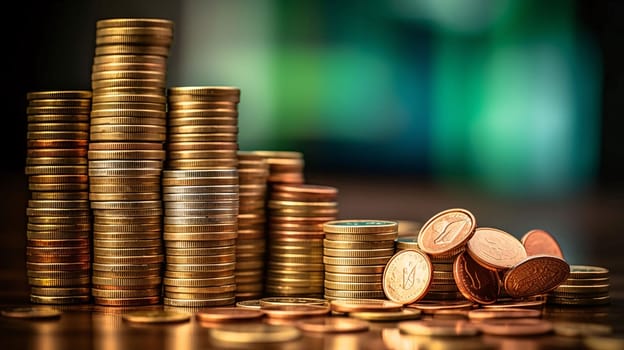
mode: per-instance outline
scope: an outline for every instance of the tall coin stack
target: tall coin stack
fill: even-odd
[[[267,187],[267,180],[269,172],[267,163],[263,157],[250,152],[238,151],[239,193],[238,237],[236,243],[236,268],[235,272],[237,289],[236,294],[236,300],[242,300],[257,299],[262,297],[264,289],[264,266],[266,250],[266,232],[265,228],[266,220],[265,206]]]
[[[236,241],[238,225],[239,183],[237,166],[238,104],[240,97],[240,89],[232,87],[207,87],[174,87],[169,89],[169,136],[167,148],[168,156],[167,169],[164,173],[163,184],[165,215],[164,235],[166,250],[166,268],[164,284],[164,304],[170,306],[191,308],[229,305],[235,302],[236,288],[235,277],[236,255]]]
[[[87,150],[91,96],[91,91],[42,91],[27,93],[28,105],[27,109],[28,119],[26,173],[31,194],[27,210],[27,269],[28,281],[31,287],[31,301],[35,303],[54,304],[64,304],[86,302],[90,301],[90,217],[88,197]]]
[[[274,184],[268,205],[270,213],[268,259],[266,289],[268,295],[278,296],[311,297],[320,298],[323,293],[323,259],[322,246],[324,234],[323,229],[323,222],[335,220],[338,214],[337,189],[333,187],[304,184]]]
[[[323,261],[325,265],[325,281],[324,298],[329,300],[348,299],[385,299],[382,282],[384,268],[394,253],[394,244],[398,234],[398,223],[394,221],[376,220],[337,220],[328,222],[323,225],[325,236],[323,243]]]
[[[92,75],[93,103],[91,115],[89,154],[90,197],[94,220],[93,292],[95,304],[117,306],[143,305],[160,303],[162,275],[162,213],[160,181],[165,154],[163,145],[166,138],[166,62],[173,36],[173,23],[167,19],[116,18],[99,20],[96,25],[96,45]]]

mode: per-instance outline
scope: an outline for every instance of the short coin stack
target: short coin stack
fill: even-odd
[[[266,216],[265,207],[267,187],[268,165],[264,157],[248,152],[238,151],[239,193],[238,235],[236,243],[236,283],[237,287],[236,300],[258,299],[263,295],[264,266],[266,250]]]
[[[609,270],[605,268],[596,266],[575,265],[571,265],[569,278],[548,294],[548,303],[552,304],[569,305],[604,305],[610,303],[610,299],[609,290],[610,286],[609,277]]]
[[[235,277],[236,241],[238,226],[239,184],[237,166],[238,104],[240,100],[240,89],[233,87],[200,86],[196,87],[173,87],[168,90],[169,115],[169,135],[167,147],[167,169],[164,173],[163,185],[165,213],[164,237],[166,248],[166,268],[164,284],[165,305],[177,307],[207,307],[233,304],[235,300]]]
[[[85,302],[90,301],[90,218],[88,197],[87,150],[91,91],[41,91],[27,93],[28,105],[27,109],[28,119],[26,172],[31,193],[27,211],[27,254],[26,261],[28,280],[31,287],[31,301],[35,303],[58,304]]]
[[[325,282],[324,297],[329,300],[346,299],[374,299],[385,298],[382,283],[382,276],[386,264],[394,254],[394,242],[398,234],[398,225],[397,221],[373,220],[337,220],[324,223],[323,228],[325,233],[323,259],[325,266]]]
[[[162,262],[161,218],[162,214],[160,183],[164,157],[164,142],[166,138],[166,62],[173,36],[173,23],[167,19],[113,18],[98,21],[96,27],[96,45],[92,76],[93,102],[91,118],[89,157],[90,197],[94,218],[93,296],[96,304],[121,306],[155,304],[160,301]]]
[[[204,170],[164,170],[163,175],[163,197],[165,209],[164,237],[166,249],[166,269],[164,283],[164,303],[169,306],[186,307],[202,307],[226,305],[235,303],[235,240],[237,236],[238,196],[238,175],[236,169],[208,169]]]
[[[277,184],[273,186],[268,206],[270,211],[270,220],[266,291],[268,295],[279,296],[301,296],[319,298],[323,292],[323,265],[322,242],[324,236],[323,227],[324,222],[334,220],[338,214],[337,195],[337,189],[332,187],[306,184]]]
[[[269,165],[269,175],[268,179],[269,187],[275,183],[301,184],[305,182],[303,173],[304,167],[304,161],[302,152],[290,151],[279,151],[257,150],[252,152],[254,153],[263,156]]]

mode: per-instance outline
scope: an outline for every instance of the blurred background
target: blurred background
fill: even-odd
[[[24,256],[27,186],[23,172],[26,152],[26,92],[40,90],[89,89],[97,19],[116,17],[160,17],[175,21],[174,40],[168,63],[168,86],[231,85],[242,88],[239,120],[241,149],[295,150],[304,153],[308,181],[340,188],[341,217],[427,220],[433,213],[456,205],[471,209],[482,225],[501,227],[519,237],[531,228],[544,228],[558,237],[571,263],[602,263],[624,274],[624,261],[602,252],[616,252],[621,244],[624,179],[622,175],[624,121],[624,1],[557,0],[341,0],[296,1],[282,0],[127,0],[49,1],[21,0],[2,22],[4,37],[4,97],[1,145],[4,156],[0,164],[4,180],[0,186],[3,196],[2,266],[23,266]]]
[[[622,128],[624,76],[621,66],[624,51],[621,34],[624,6],[618,1],[456,0],[320,1],[256,0],[147,0],[45,1],[23,0],[6,31],[9,81],[5,83],[9,112],[5,120],[3,148],[13,149],[4,165],[9,169],[23,169],[25,127],[25,92],[44,89],[89,89],[96,20],[103,18],[128,16],[169,18],[175,22],[175,37],[169,62],[168,85],[233,85],[241,88],[240,121],[241,149],[284,149],[304,151],[309,171],[372,174],[401,174],[442,184],[462,184],[505,195],[556,195],[598,185],[618,183],[622,178],[619,168],[624,152],[618,141]]]

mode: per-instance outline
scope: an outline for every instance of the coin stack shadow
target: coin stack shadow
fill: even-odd
[[[322,243],[324,235],[323,228],[323,222],[335,220],[338,214],[337,189],[333,187],[304,184],[274,184],[268,206],[270,214],[266,290],[267,294],[273,296],[302,297],[309,297],[320,298],[323,293],[323,278],[324,268],[323,264]]]
[[[263,157],[250,152],[238,151],[239,197],[238,234],[236,244],[236,268],[235,272],[237,289],[236,294],[237,301],[262,298],[264,289],[264,265],[266,250],[266,212],[265,207],[267,187],[267,180],[269,172],[268,165]]]
[[[90,231],[91,227],[88,196],[87,151],[91,91],[41,91],[28,93],[27,157],[25,171],[31,196],[28,206],[26,261],[28,281],[31,288],[30,300],[34,303],[53,304],[65,304],[86,302],[90,301]]]
[[[323,242],[323,261],[325,265],[325,281],[324,298],[329,300],[352,299],[385,299],[382,282],[384,268],[394,253],[394,242],[398,234],[398,223],[390,221],[360,220],[339,220],[327,222],[322,226],[326,236]]]
[[[239,203],[238,150],[238,103],[240,99],[240,89],[233,87],[206,87],[173,87],[169,89],[169,135],[167,147],[167,168],[164,172],[163,186],[165,211],[164,234],[166,253],[166,267],[164,283],[164,304],[168,306],[194,308],[234,304],[236,291],[235,274]]]
[[[89,158],[90,199],[94,217],[93,234],[94,255],[93,262],[92,293],[96,304],[114,306],[146,305],[159,303],[162,291],[162,211],[160,183],[164,157],[164,142],[166,138],[166,63],[173,37],[173,23],[167,19],[113,18],[98,20],[96,24],[96,45],[92,73],[93,104],[91,115]]]

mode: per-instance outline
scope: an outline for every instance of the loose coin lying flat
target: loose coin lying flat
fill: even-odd
[[[412,335],[431,336],[443,336],[447,337],[454,336],[473,336],[479,334],[479,329],[476,325],[464,320],[449,320],[431,319],[433,320],[409,321],[404,321],[399,323],[398,326],[399,330],[403,333]]]
[[[388,312],[397,312],[401,310],[402,304],[380,299],[353,299],[349,300],[331,300],[331,307],[332,311],[341,313],[360,312],[379,312],[383,311]]]
[[[256,299],[252,300],[247,300],[239,301],[236,303],[236,307],[247,309],[255,310],[259,310],[261,308],[260,299]]]
[[[250,320],[262,318],[264,314],[259,310],[255,310],[247,309],[239,307],[217,307],[211,308],[204,309],[196,313],[196,318],[201,321],[216,322],[226,322],[233,321]]]
[[[414,308],[419,309],[424,313],[429,314],[434,314],[437,312],[447,310],[470,310],[476,305],[471,301],[467,300],[447,301],[443,301],[421,300],[421,301],[407,305],[406,306],[410,308]]]
[[[33,319],[42,319],[59,318],[63,312],[53,308],[47,307],[25,306],[27,307],[19,307],[7,308],[0,311],[0,314],[3,316],[12,318]]]
[[[328,301],[324,299],[315,298],[293,297],[266,297],[259,300],[260,306],[272,306],[295,305],[327,305]]]
[[[607,335],[613,333],[613,328],[609,325],[597,323],[577,322],[570,322],[560,321],[553,323],[554,332],[558,335],[573,337],[590,336],[596,336]]]
[[[583,339],[583,342],[586,347],[593,350],[620,350],[624,348],[624,338],[620,337],[608,336],[590,336]]]
[[[172,311],[152,310],[154,311],[136,311],[122,315],[122,319],[129,322],[140,323],[170,323],[185,322],[190,320],[191,316],[190,314]]]
[[[540,317],[542,313],[540,310],[531,309],[511,308],[501,308],[499,309],[477,309],[469,311],[468,317],[473,320],[494,319],[498,319],[521,318]]]
[[[285,318],[289,319],[313,316],[319,316],[327,314],[330,312],[330,307],[328,303],[324,305],[303,304],[297,305],[273,305],[261,306],[260,312],[272,318]]]
[[[352,317],[364,320],[373,321],[399,321],[419,319],[421,316],[421,310],[415,309],[404,309],[400,311],[379,311],[359,312],[355,312],[349,313],[349,316]]]
[[[336,333],[366,331],[369,327],[368,323],[364,321],[352,318],[344,317],[316,317],[312,318],[308,318],[297,321],[295,324],[300,330],[311,332]]]
[[[257,324],[242,324],[228,325],[210,329],[210,334],[214,339],[225,342],[238,343],[268,343],[285,342],[297,339],[301,336],[301,332],[296,327],[279,325]]]
[[[491,320],[478,324],[478,326],[483,334],[513,336],[523,336],[544,334],[552,331],[553,327],[552,323],[548,321],[540,319],[523,319],[505,320]]]

